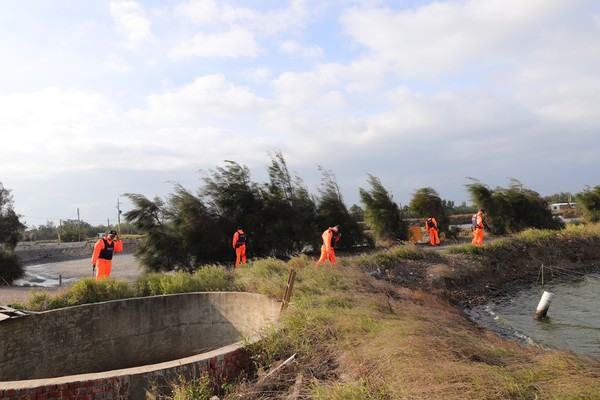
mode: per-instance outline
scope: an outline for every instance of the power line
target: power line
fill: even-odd
[[[35,216],[25,215],[19,214],[19,216],[29,219],[42,219],[48,221],[56,221],[60,222],[61,221],[72,220],[76,220],[76,218],[69,218],[49,217]],[[88,221],[99,222],[107,222],[103,219],[83,219],[84,222],[90,222]]]

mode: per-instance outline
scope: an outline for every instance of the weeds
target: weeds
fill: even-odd
[[[290,269],[297,272],[291,303],[277,325],[265,332],[264,340],[247,344],[257,375],[228,387],[226,399],[272,399],[295,398],[392,400],[397,399],[584,399],[600,398],[600,362],[566,352],[546,350],[503,339],[477,328],[447,298],[428,291],[421,280],[410,286],[400,286],[368,276],[364,271],[405,265],[427,268],[423,255],[415,246],[406,246],[349,259],[344,258],[332,269],[325,265],[315,269],[313,260],[302,255],[287,262],[273,259],[257,260],[232,272],[214,265],[195,274],[153,274],[142,277],[129,288],[115,281],[99,285],[91,279],[85,280],[71,293],[62,293],[57,301],[42,292],[34,295],[35,302],[46,308],[51,303],[91,301],[125,295],[131,292],[137,295],[161,294],[177,290],[246,290],[281,298]],[[477,261],[489,256],[508,264],[515,260],[501,259],[500,255],[524,257],[521,248],[534,249],[559,244],[573,248],[600,238],[600,227],[583,225],[559,231],[532,230],[479,247],[469,245],[457,246],[447,252],[453,254],[452,264],[444,257],[435,258],[435,263],[447,270],[460,270],[472,280]],[[210,398],[211,383],[198,379],[177,382],[173,389],[173,400]],[[296,359],[265,380],[259,378],[293,355]],[[400,272],[409,268],[395,268]]]

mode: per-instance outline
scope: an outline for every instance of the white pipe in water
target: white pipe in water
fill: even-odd
[[[553,298],[554,294],[550,292],[544,291],[544,292],[538,305],[536,309],[534,317],[535,319],[539,319],[545,317],[546,315]]]

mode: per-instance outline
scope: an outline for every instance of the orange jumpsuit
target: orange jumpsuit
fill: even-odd
[[[109,277],[112,269],[112,257],[115,252],[121,252],[123,249],[123,242],[119,240],[114,241],[108,238],[104,238],[97,241],[94,246],[93,254],[91,260],[96,272],[95,276],[96,280]]]
[[[314,267],[317,268],[319,264],[329,260],[332,270],[336,260],[335,251],[333,245],[339,241],[341,237],[341,233],[338,232],[336,227],[330,227],[322,233],[322,237],[323,243],[321,247],[321,254],[319,259]]]
[[[440,243],[440,241],[437,228],[438,226],[436,219],[433,217],[429,217],[425,223],[425,227],[430,237],[430,244],[433,246],[437,244],[438,246]],[[430,220],[432,222],[434,226],[430,228],[429,224]]]
[[[235,266],[237,269],[240,263],[246,264],[246,233],[241,229],[239,229],[234,233],[233,238],[232,245],[235,250],[236,254],[236,259]]]
[[[482,246],[483,243],[484,233],[483,214],[480,210],[477,214],[476,221],[476,225],[474,231],[473,229],[473,234],[474,238],[472,240],[472,245],[477,246]]]

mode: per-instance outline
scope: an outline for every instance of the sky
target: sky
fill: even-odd
[[[124,213],[133,208],[126,192],[168,199],[177,184],[195,192],[203,186],[203,178],[229,160],[249,168],[253,182],[266,183],[272,155],[280,151],[291,174],[300,177],[310,192],[318,196],[323,169],[332,172],[347,206],[360,205],[359,189],[369,190],[368,175],[377,177],[399,206],[407,205],[418,188],[431,187],[449,202],[473,204],[466,187],[475,180],[492,188],[508,188],[514,179],[543,196],[564,192],[577,193],[600,184],[600,3],[595,0],[442,0],[438,1],[318,0],[223,0],[153,1],[3,0],[0,22],[0,183],[12,193],[14,210],[29,227],[80,219],[93,225],[117,223],[117,204]]]

